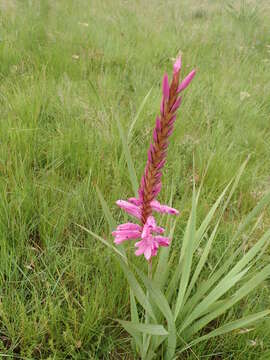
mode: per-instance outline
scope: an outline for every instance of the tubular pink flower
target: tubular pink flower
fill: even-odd
[[[118,200],[116,203],[117,205],[129,214],[136,217],[136,218],[140,219],[141,217],[141,209],[135,205],[123,200]]]
[[[126,241],[140,238],[143,239],[135,244],[138,249],[135,254],[144,254],[147,260],[156,255],[159,246],[168,246],[170,241],[169,238],[158,235],[153,237],[152,233],[163,234],[165,230],[161,227],[157,226],[156,222],[153,216],[149,216],[146,223],[143,228],[139,224],[130,223],[122,224],[117,227],[116,231],[112,232],[112,234],[115,238],[114,243],[118,245]]]
[[[180,84],[177,90],[178,95],[181,91],[182,91],[189,85],[196,73],[195,69],[194,71],[193,69],[184,79]]]
[[[140,225],[132,223],[124,223],[126,224],[122,224],[117,227],[116,231],[112,232],[112,234],[115,238],[114,241],[115,244],[120,244],[125,241],[127,240],[136,239],[140,238],[142,230],[142,228]]]
[[[161,205],[157,200],[153,200],[151,203],[151,206],[154,211],[161,213],[165,213],[173,215],[179,215],[179,211],[178,210],[173,208],[166,205]]]
[[[173,73],[174,75],[179,73],[179,72],[181,69],[181,56],[179,56],[176,60],[173,66]]]
[[[170,240],[169,238],[160,236],[154,236],[153,237],[152,232],[157,232],[157,227],[155,221],[155,219],[151,216],[149,216],[146,223],[145,223],[141,236],[142,240],[136,243],[135,242],[135,247],[137,247],[138,248],[135,253],[136,256],[139,256],[143,254],[148,261],[152,258],[150,257],[156,256],[159,246],[169,246]]]
[[[175,102],[171,109],[172,112],[175,112],[179,107],[181,105],[182,97],[179,97]]]
[[[153,200],[150,204],[153,211],[155,211],[161,213],[166,213],[172,215],[179,215],[179,211],[176,209],[166,205],[161,205],[158,200]],[[139,199],[133,197],[128,199],[130,203],[136,205],[134,206],[140,207],[142,203],[143,202]]]

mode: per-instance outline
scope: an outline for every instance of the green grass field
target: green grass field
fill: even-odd
[[[180,50],[183,55],[183,75],[187,74],[194,66],[197,70],[197,76],[185,94],[170,146],[160,200],[169,200],[173,183],[173,206],[183,212],[177,224],[174,246],[180,243],[190,208],[192,190],[193,154],[195,159],[196,178],[199,183],[210,157],[212,158],[205,180],[199,211],[199,219],[204,215],[249,154],[250,160],[222,223],[208,267],[212,268],[223,253],[236,226],[270,187],[270,1],[228,2],[215,0],[143,1],[105,0],[99,1],[77,0],[0,0],[0,286],[0,357],[16,359],[133,359],[129,336],[117,323],[116,318],[129,319],[129,290],[122,271],[109,250],[75,224],[80,224],[113,241],[96,192],[98,186],[118,223],[124,219],[124,214],[114,205],[117,199],[133,195],[116,120],[120,121],[127,137],[138,177],[142,174],[155,117],[159,110],[161,78],[165,70],[171,72],[172,60]],[[233,333],[193,347],[181,359],[243,360],[270,359],[270,318],[249,329],[243,334]],[[219,322],[270,307],[270,281],[221,318]],[[265,210],[251,243],[270,225],[270,212]],[[243,250],[249,246],[243,237]],[[270,255],[264,257],[262,261],[270,261]]]

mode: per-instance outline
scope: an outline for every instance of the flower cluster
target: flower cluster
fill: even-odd
[[[176,117],[176,112],[180,105],[182,98],[179,94],[189,85],[195,74],[195,70],[188,74],[186,78],[179,84],[179,80],[181,67],[181,57],[178,57],[174,64],[171,85],[169,81],[167,73],[163,78],[162,90],[163,94],[160,109],[160,115],[156,119],[156,125],[153,132],[153,140],[148,151],[148,157],[145,169],[143,174],[138,192],[138,198],[130,198],[129,201],[118,200],[117,205],[123,209],[129,214],[137,218],[141,224],[130,223],[119,225],[116,230],[112,233],[115,238],[115,244],[119,244],[126,240],[135,239],[142,239],[134,245],[138,248],[135,253],[138,256],[143,254],[148,261],[157,254],[158,246],[168,246],[170,242],[169,238],[158,235],[164,233],[164,229],[157,226],[154,218],[152,214],[154,211],[176,215],[180,214],[177,210],[165,205],[161,205],[156,199],[161,189],[161,184],[162,170],[165,164],[170,135],[172,134]]]

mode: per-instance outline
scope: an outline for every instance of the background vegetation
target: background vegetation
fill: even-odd
[[[121,270],[107,249],[78,227],[78,223],[111,240],[110,233],[96,191],[98,186],[117,220],[122,222],[124,214],[113,205],[117,199],[132,195],[116,119],[120,120],[129,143],[139,177],[142,173],[153,125],[159,108],[161,79],[164,71],[170,71],[173,59],[180,50],[183,54],[183,75],[196,66],[198,72],[190,88],[186,91],[171,144],[161,200],[167,201],[173,188],[173,206],[181,210],[182,215],[177,224],[174,246],[177,251],[190,207],[192,188],[191,184],[193,153],[196,161],[196,179],[199,184],[208,161],[213,156],[205,180],[199,211],[201,218],[249,154],[250,159],[237,191],[223,221],[213,254],[208,263],[210,271],[223,253],[233,231],[242,218],[270,187],[270,5],[267,0],[253,1],[183,0],[179,1],[69,0],[0,0],[0,356],[18,359],[133,359],[128,336],[113,319],[129,317],[128,287]],[[243,329],[243,335],[233,333],[197,346],[185,354],[185,359],[270,359],[270,320],[266,320],[255,329]],[[270,285],[269,281],[225,317],[230,318],[270,307]],[[266,211],[260,221],[260,228],[253,236],[253,243],[270,224],[270,213]],[[251,245],[243,239],[243,252]]]

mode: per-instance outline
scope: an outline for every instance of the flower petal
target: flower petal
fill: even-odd
[[[152,251],[151,246],[148,246],[145,248],[144,255],[147,261],[149,261],[152,255]]]

